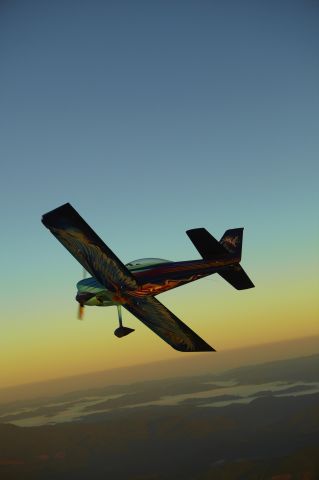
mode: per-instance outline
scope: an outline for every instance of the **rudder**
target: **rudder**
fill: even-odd
[[[242,247],[243,233],[244,228],[237,228],[235,229],[230,229],[226,231],[220,240],[220,244],[232,255],[234,255],[239,258],[239,262],[241,258]]]

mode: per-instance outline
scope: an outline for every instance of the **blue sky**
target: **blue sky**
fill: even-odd
[[[274,277],[281,281],[283,290],[288,290],[285,278],[305,289],[315,281],[318,264],[318,113],[319,109],[318,4],[313,1],[140,1],[2,1],[0,8],[0,57],[1,61],[0,118],[2,257],[1,289],[4,294],[4,311],[21,333],[21,311],[33,303],[41,310],[52,297],[63,306],[73,301],[75,283],[82,270],[40,223],[41,214],[69,201],[124,262],[144,256],[157,256],[176,260],[198,257],[184,232],[188,228],[204,226],[219,238],[227,228],[245,226],[244,259],[245,267],[257,285]]]

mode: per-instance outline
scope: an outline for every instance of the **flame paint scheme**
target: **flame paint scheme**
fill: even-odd
[[[181,351],[215,351],[210,346],[154,297],[160,293],[218,272],[222,277],[238,290],[252,288],[253,284],[240,265],[243,228],[227,230],[219,242],[207,231],[203,228],[188,230],[187,234],[203,258],[199,260],[175,262],[153,258],[137,260],[124,265],[96,234],[71,205],[67,203],[43,215],[42,222],[92,276],[78,282],[76,299],[81,306],[87,305],[106,306],[116,305],[119,309],[121,305],[130,312],[175,349]],[[134,330],[122,326],[120,315],[120,328],[127,331],[123,336]]]

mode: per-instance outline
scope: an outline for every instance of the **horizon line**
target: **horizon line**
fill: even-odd
[[[191,359],[184,356],[181,358],[168,358],[161,360],[157,360],[149,362],[123,366],[100,370],[93,370],[88,372],[73,374],[61,377],[54,377],[47,379],[42,379],[35,381],[9,385],[0,388],[0,392],[12,389],[17,389],[25,387],[30,387],[46,383],[63,382],[72,379],[77,379],[87,377],[107,374],[109,372],[123,371],[138,368],[161,364],[174,363],[189,361]],[[255,349],[261,347],[274,346],[280,344],[295,343],[293,342],[311,340],[315,342],[319,340],[319,335],[311,335],[313,336],[296,337],[285,340],[278,340],[271,342],[266,342],[255,344],[251,344],[240,347],[230,348],[216,352],[218,356],[222,355],[225,353]],[[196,355],[196,359],[207,357],[211,353],[201,353]],[[314,355],[314,353],[308,355]]]

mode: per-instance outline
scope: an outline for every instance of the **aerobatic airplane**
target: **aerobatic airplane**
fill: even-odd
[[[76,299],[79,304],[79,318],[82,318],[84,306],[117,306],[119,326],[114,332],[117,337],[123,337],[135,330],[123,326],[121,310],[122,306],[152,330],[175,349],[181,351],[216,351],[209,345],[154,297],[158,294],[212,274],[217,273],[238,290],[255,287],[240,265],[242,245],[243,228],[227,230],[219,242],[204,228],[191,229],[186,232],[203,259],[176,262],[157,258],[147,258],[136,260],[124,265],[91,228],[70,204],[67,203],[43,215],[42,222],[76,259],[92,277],[83,279],[77,283],[77,291]]]

